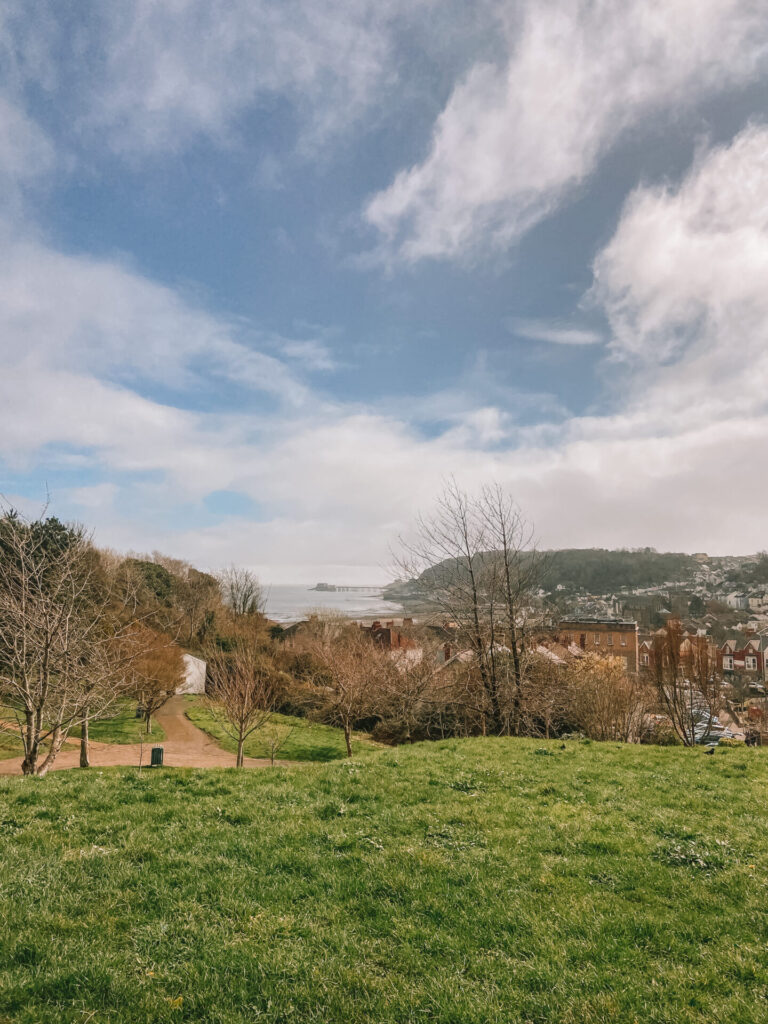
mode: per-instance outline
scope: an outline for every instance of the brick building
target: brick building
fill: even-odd
[[[558,624],[559,640],[566,648],[573,644],[585,652],[606,656],[613,656],[622,658],[628,672],[635,673],[638,669],[638,623],[633,620],[607,618],[564,619]]]
[[[768,638],[752,633],[733,632],[722,643],[717,652],[718,668],[726,680],[736,677],[746,678],[756,681],[768,681]]]
[[[412,637],[396,628],[395,620],[389,620],[383,624],[379,621],[375,621],[369,626],[361,625],[361,629],[370,633],[373,641],[378,645],[388,650],[412,650],[418,646]],[[402,629],[409,630],[413,628],[413,618],[403,618]]]

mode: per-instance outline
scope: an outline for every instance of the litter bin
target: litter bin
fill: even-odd
[[[151,750],[151,766],[163,766],[163,747],[153,747]]]

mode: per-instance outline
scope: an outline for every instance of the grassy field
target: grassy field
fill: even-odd
[[[89,732],[90,738],[95,741],[120,744],[134,744],[139,742],[140,736],[144,723],[135,717],[136,704],[132,701],[125,701],[119,708],[118,713],[108,719],[90,721]],[[154,718],[152,724],[152,732],[150,738],[152,742],[162,742],[165,738],[165,732]],[[80,739],[80,727],[75,727],[70,731],[70,737]]]
[[[5,728],[0,728],[0,760],[23,756],[23,747],[19,735]]]
[[[329,761],[346,757],[346,750],[343,733],[340,729],[296,717],[274,714],[270,724],[254,732],[247,740],[245,746],[246,757],[265,758],[270,756],[270,742],[273,735],[284,741],[276,755],[278,759],[297,761]],[[186,696],[186,713],[192,722],[207,733],[225,750],[236,752],[237,744],[211,715],[197,696]],[[376,746],[364,737],[355,734],[352,741],[353,754],[357,756],[365,750]]]
[[[708,757],[701,750],[478,739],[371,752],[347,762],[248,772],[178,770],[61,772],[42,780],[0,779],[0,1022],[18,1024],[188,1022],[235,1024],[443,1022],[447,1024],[753,1023],[768,1018],[768,760],[762,751],[727,749]]]

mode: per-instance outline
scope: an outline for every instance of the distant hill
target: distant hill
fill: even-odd
[[[640,588],[659,586],[667,582],[682,582],[688,580],[700,566],[690,554],[669,552],[661,553],[651,549],[628,550],[588,549],[562,549],[546,552],[545,574],[542,586],[550,590],[560,584],[571,590],[582,588],[589,593],[602,594],[618,590],[623,587]]]
[[[660,586],[668,582],[686,582],[701,565],[692,555],[684,553],[661,553],[649,548],[630,550],[625,549],[615,550],[591,548],[587,549],[560,549],[543,552],[543,570],[541,586],[552,591],[559,585],[570,591],[582,590],[594,594],[604,594],[617,591],[624,587],[641,588]],[[416,601],[433,574],[440,571],[440,565],[425,571],[418,580],[396,583],[386,589],[385,596],[393,600]]]

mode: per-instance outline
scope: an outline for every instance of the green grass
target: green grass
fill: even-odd
[[[136,704],[132,701],[127,701],[122,703],[117,714],[110,718],[90,721],[89,734],[91,740],[107,743],[122,744],[134,744],[139,742],[140,734],[143,729],[144,723],[135,717]],[[162,742],[165,738],[164,731],[157,721],[153,718],[150,738],[152,742]],[[71,738],[80,739],[81,732],[79,726],[72,729],[70,733]]]
[[[340,729],[292,716],[273,714],[270,724],[251,734],[245,745],[245,756],[257,758],[266,758],[270,756],[270,736],[276,733],[278,737],[286,739],[275,756],[279,759],[294,761],[329,761],[346,757],[346,748],[343,733]],[[210,713],[198,697],[186,696],[186,715],[193,723],[206,732],[224,749],[236,753],[237,745]],[[358,755],[376,745],[366,738],[356,733],[352,740],[353,755]]]
[[[475,739],[368,752],[354,761],[257,771],[122,770],[58,772],[42,780],[0,779],[0,1020],[7,1024],[156,1024],[185,1021],[197,1024],[407,1024],[597,1024],[744,1024],[768,1019],[768,758],[761,750],[693,750]]]
[[[23,757],[23,746],[19,735],[7,729],[0,728],[0,760]]]

